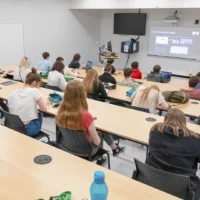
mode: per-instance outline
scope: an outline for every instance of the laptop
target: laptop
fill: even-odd
[[[167,83],[171,81],[172,72],[168,72],[162,71],[159,73],[161,74],[163,78],[165,83]]]
[[[88,60],[87,65],[89,68],[90,69],[92,69],[93,63],[92,61],[89,61]]]

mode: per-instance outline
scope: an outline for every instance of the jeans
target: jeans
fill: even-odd
[[[31,137],[33,137],[37,135],[38,135],[41,130],[42,122],[42,114],[40,113],[38,113],[38,119],[35,119],[31,121],[31,122],[26,125],[26,134]]]

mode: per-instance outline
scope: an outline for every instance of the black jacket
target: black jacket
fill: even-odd
[[[71,61],[70,65],[69,63],[69,68],[79,69],[78,68],[80,67],[80,63],[76,61]]]
[[[110,73],[104,72],[105,73],[99,76],[99,80],[103,82],[104,83],[108,83],[117,84],[117,83],[114,77],[109,74]]]
[[[94,81],[93,86],[93,91],[90,95],[89,93],[88,95],[93,97],[94,99],[97,98],[101,98],[105,99],[107,98],[107,94],[103,84],[100,80],[98,84],[96,83],[98,82]]]
[[[173,134],[172,128],[168,127],[161,134],[157,129],[150,133],[149,144],[149,154],[146,160],[146,164],[159,169],[172,173],[179,174],[187,176],[190,176],[191,180],[191,190],[195,190],[198,181],[198,177],[196,175],[197,168],[197,164],[200,159],[200,139],[191,136],[185,137],[183,136],[183,132],[181,129],[180,132],[181,136],[177,137]]]

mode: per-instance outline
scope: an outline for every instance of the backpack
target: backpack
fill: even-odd
[[[162,93],[165,98],[166,101],[168,102],[180,104],[184,104],[188,102],[190,98],[189,95],[185,94],[184,92],[178,91],[166,91]]]
[[[49,101],[55,103],[60,104],[63,99],[63,96],[58,94],[54,92],[54,93],[49,94]]]

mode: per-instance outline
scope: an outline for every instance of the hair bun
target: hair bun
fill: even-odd
[[[37,74],[37,69],[33,68],[31,69],[32,73]]]

